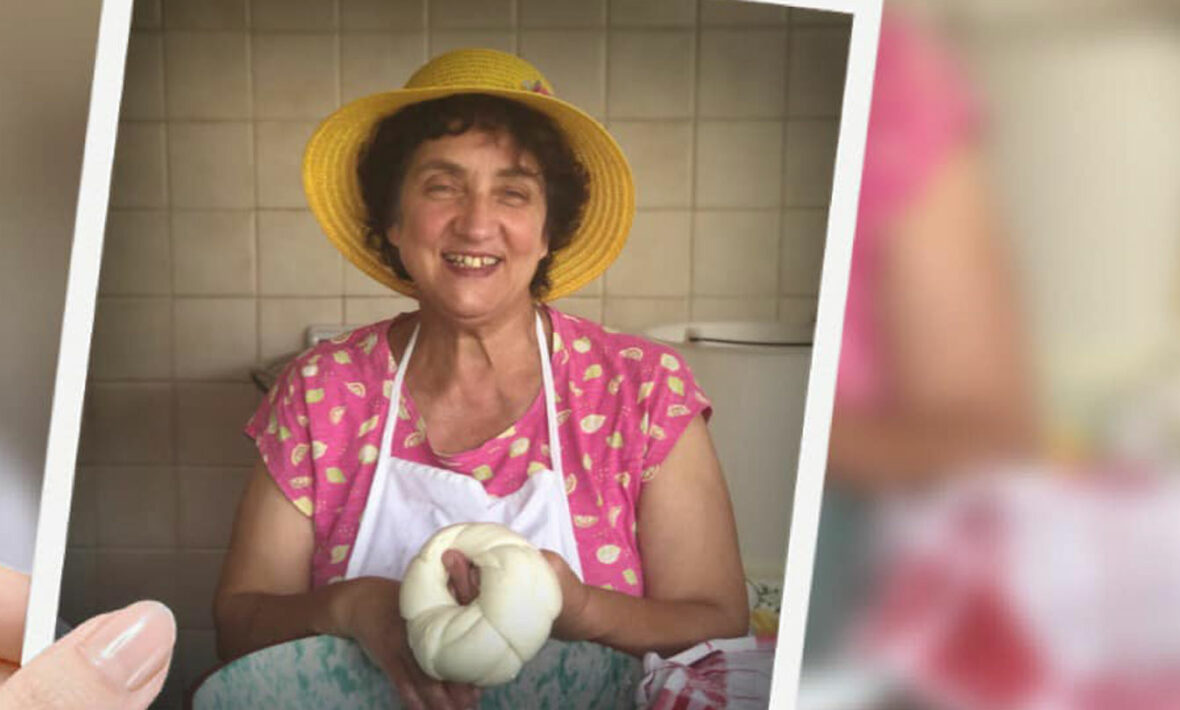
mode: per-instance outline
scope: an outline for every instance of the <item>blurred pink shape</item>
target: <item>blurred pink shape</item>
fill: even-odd
[[[880,589],[863,632],[867,657],[890,668],[924,698],[946,708],[992,708],[1161,710],[1180,707],[1180,482],[1136,472],[1096,471],[1072,478],[1045,469],[1032,476],[993,472],[968,478],[911,506],[893,520],[885,584]]]
[[[888,398],[890,383],[883,359],[879,318],[875,311],[882,252],[885,246],[887,223],[915,201],[931,175],[955,148],[965,144],[980,121],[978,103],[956,63],[917,18],[887,12],[882,24],[852,258],[837,386],[838,403],[873,406]]]

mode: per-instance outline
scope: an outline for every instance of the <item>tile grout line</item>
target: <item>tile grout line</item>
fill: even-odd
[[[611,125],[615,120],[612,114],[610,97],[611,93],[611,41],[613,33],[611,21],[611,3],[607,0],[603,0],[603,20],[602,31],[603,53],[602,65],[603,75],[602,103],[603,123],[604,128]],[[598,301],[599,323],[606,326],[609,300],[605,272],[596,279],[599,291],[595,297]],[[634,219],[626,236],[629,241],[634,227]],[[635,214],[639,213],[636,207]]]
[[[789,149],[788,145],[789,127],[792,115],[791,87],[792,65],[792,50],[794,43],[794,13],[789,11],[785,35],[786,40],[783,50],[785,76],[783,83],[783,121],[781,137],[782,143],[780,150],[780,178],[781,182],[778,197],[780,205],[779,232],[776,242],[775,281],[775,319],[780,322],[784,316],[783,299],[783,286],[781,282],[782,264],[785,255],[787,222],[786,214],[789,209],[789,200],[785,197],[788,186],[787,175]]]
[[[521,56],[521,31],[519,14],[520,12],[520,5],[519,0],[510,0],[510,22],[512,27],[514,55]]]
[[[168,470],[172,488],[172,533],[175,544],[180,540],[180,482],[177,468],[179,452],[180,426],[180,413],[179,394],[176,383],[180,323],[178,319],[176,289],[177,262],[173,224],[174,185],[172,178],[173,169],[171,147],[173,138],[172,131],[174,118],[169,99],[172,85],[170,80],[171,66],[168,57],[168,36],[164,30],[167,25],[167,10],[161,1],[161,83],[163,107],[163,129],[165,142],[164,157],[164,183],[166,217],[164,228],[167,234],[169,266],[169,308],[171,319],[169,330],[169,372],[168,383],[170,420],[169,424],[170,452]]]
[[[335,106],[339,109],[343,103],[343,44],[342,40],[340,0],[333,0],[334,34],[333,32],[334,54],[336,61],[336,69],[334,76]],[[343,314],[343,294],[345,290],[345,259],[338,251],[334,256],[336,263],[336,289],[340,297],[340,307],[341,317]],[[308,210],[309,218],[315,223],[317,231],[323,236],[322,232],[314,215]],[[258,357],[260,361],[262,357],[261,336],[261,320],[259,330],[259,348]],[[300,175],[302,173],[300,160]]]
[[[688,256],[689,282],[686,309],[688,320],[693,320],[696,316],[697,268],[697,231],[699,223],[698,206],[699,169],[700,109],[701,56],[703,0],[697,0],[692,67],[692,80],[693,102],[692,109],[690,153],[690,214],[688,244]]]
[[[255,347],[254,360],[257,365],[262,348],[262,320],[261,275],[262,248],[260,235],[261,227],[260,203],[261,183],[260,177],[261,163],[259,156],[258,145],[259,122],[256,113],[255,46],[255,35],[252,19],[253,0],[247,0],[246,60],[247,66],[246,77],[249,99],[249,113],[252,167],[252,180],[253,196],[251,214],[252,241],[253,247],[253,282],[252,287],[255,306]]]

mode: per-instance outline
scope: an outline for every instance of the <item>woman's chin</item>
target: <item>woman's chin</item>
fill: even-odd
[[[529,302],[529,298],[505,298],[504,292],[495,288],[458,288],[432,299],[441,313],[460,321],[468,322],[489,320],[518,308],[526,308]]]

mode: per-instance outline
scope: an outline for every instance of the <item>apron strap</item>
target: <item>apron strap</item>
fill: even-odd
[[[536,332],[542,368],[543,385],[546,404],[546,409],[549,445],[552,469],[558,476],[560,481],[564,482],[561,444],[558,434],[558,425],[556,411],[556,397],[549,351],[547,347],[541,315],[538,313],[536,317]]]
[[[392,387],[390,399],[390,420],[396,420],[400,408],[402,387],[404,382],[404,377],[414,349],[419,332],[420,323],[416,323],[401,359],[397,364],[397,369]],[[392,428],[388,434],[392,436]]]

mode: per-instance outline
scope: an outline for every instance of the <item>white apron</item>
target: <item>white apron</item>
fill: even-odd
[[[541,549],[549,549],[561,554],[579,579],[583,578],[563,476],[561,447],[558,435],[553,378],[542,321],[538,313],[536,328],[541,363],[552,469],[544,469],[532,474],[516,492],[499,498],[487,494],[482,484],[471,476],[392,457],[391,443],[397,422],[403,384],[418,333],[417,325],[408,343],[393,384],[376,469],[348,565],[345,577],[378,576],[400,581],[409,564],[425,542],[440,528],[460,522],[493,522],[507,526]]]

